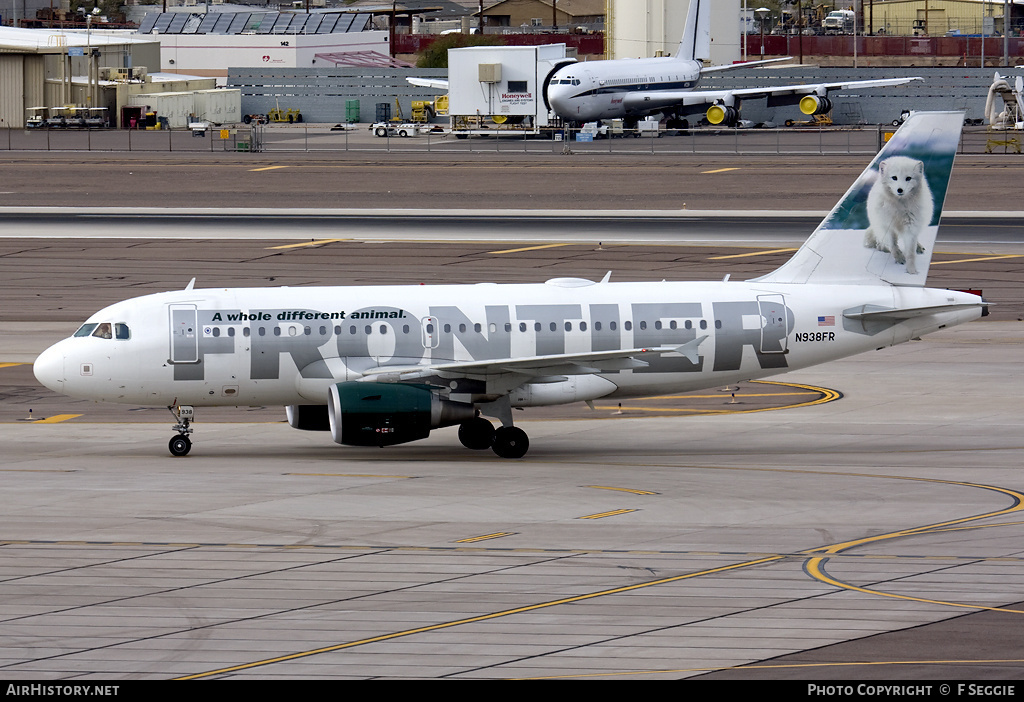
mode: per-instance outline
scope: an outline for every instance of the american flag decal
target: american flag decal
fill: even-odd
[[[835,326],[835,317],[831,315],[827,316],[818,316],[818,326],[822,327]]]

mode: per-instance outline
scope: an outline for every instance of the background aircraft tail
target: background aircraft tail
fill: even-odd
[[[787,283],[826,283],[924,285],[933,252],[944,200],[963,123],[963,112],[918,112],[912,113],[794,256],[777,270],[756,280],[760,282]]]
[[[682,39],[675,58],[702,61],[700,60],[710,58],[710,12],[711,0],[690,0]]]

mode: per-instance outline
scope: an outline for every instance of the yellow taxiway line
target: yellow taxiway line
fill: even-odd
[[[266,247],[270,250],[276,250],[297,248],[320,245],[339,242],[348,241],[348,239],[321,239],[293,244],[273,246],[274,247]]]
[[[578,595],[446,622],[385,634],[377,636],[270,658],[180,677],[179,680],[198,679],[235,672],[347,649],[372,643],[392,640],[417,634],[470,624],[548,608],[647,588],[669,583],[682,581],[716,573],[722,573],[782,560],[780,555],[757,559],[632,585]]]
[[[962,263],[975,262],[984,262],[1004,259],[1017,258],[1024,256],[1024,254],[1009,254],[1005,255],[997,255],[963,259],[944,261],[932,261],[931,265],[941,265]]]
[[[569,243],[557,243],[553,244],[548,244],[512,249],[487,252],[491,254],[505,254],[544,249],[568,246],[572,244]]]
[[[797,248],[780,248],[782,249],[766,250],[748,253],[727,255],[717,256],[709,258],[709,260],[722,260],[738,258],[750,257],[797,251]]]
[[[59,414],[51,417],[33,421],[34,424],[51,424],[58,423],[82,416],[81,414]]]
[[[611,511],[578,517],[578,519],[597,519],[625,514],[637,511],[636,509],[620,509]]]
[[[495,533],[489,534],[457,540],[455,543],[471,543],[514,535],[514,532],[499,532]]]
[[[640,495],[655,495],[660,494],[655,492],[642,490],[607,486],[589,485],[591,486],[583,486],[589,488],[625,492]]]

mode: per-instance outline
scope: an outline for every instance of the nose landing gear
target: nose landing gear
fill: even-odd
[[[178,423],[171,427],[179,433],[169,441],[168,447],[171,454],[176,457],[188,455],[192,445],[189,435],[193,432],[190,425],[194,417],[194,408],[190,406],[167,407],[175,417]]]

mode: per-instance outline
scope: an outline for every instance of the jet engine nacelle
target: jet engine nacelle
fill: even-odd
[[[309,431],[330,431],[330,425],[328,409],[326,405],[292,405],[286,407],[286,413],[288,424],[294,428]]]
[[[332,437],[335,443],[362,446],[387,446],[427,438],[431,429],[459,424],[475,417],[475,410],[472,404],[449,401],[442,398],[427,386],[376,382],[345,382],[330,386],[327,409]]]
[[[799,107],[802,113],[808,115],[825,114],[831,111],[833,107],[831,100],[829,98],[815,95],[804,95],[799,102]]]
[[[734,107],[717,104],[711,106],[706,113],[706,118],[710,124],[729,126],[735,124],[738,118],[738,112]]]

